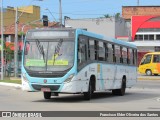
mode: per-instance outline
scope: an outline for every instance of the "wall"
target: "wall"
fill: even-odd
[[[110,37],[115,38],[115,23],[114,19],[108,18],[102,18],[104,19],[100,18],[96,18],[92,19],[66,19],[65,22],[65,26],[69,26],[73,28],[86,28],[87,30],[88,31],[103,35]]]
[[[132,28],[132,41],[134,41],[136,33],[138,30],[138,29],[143,28],[160,28],[160,25],[159,16],[132,16],[132,22],[131,20]]]
[[[130,29],[128,25],[127,26],[127,22],[125,22],[125,20],[121,18],[117,18],[119,19],[115,20],[115,34],[116,38],[122,36],[126,36],[124,37],[128,36],[128,39],[130,34]]]
[[[131,16],[147,16],[154,15],[152,16],[156,15],[154,16],[158,15],[159,17],[160,13],[160,6],[122,6],[122,17],[125,19],[131,19]]]
[[[40,19],[40,7],[38,6],[30,6],[26,7],[22,7],[18,9],[19,13],[18,11],[18,15],[21,15],[20,17],[19,18],[19,22],[24,23],[25,23],[36,20]],[[4,27],[7,26],[11,25],[15,23],[15,16],[16,12],[15,8],[6,8],[4,11]],[[21,14],[23,12],[22,16]],[[0,21],[1,23],[1,19]]]

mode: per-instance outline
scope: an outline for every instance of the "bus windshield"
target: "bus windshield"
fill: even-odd
[[[67,70],[73,66],[74,56],[74,40],[59,39],[47,40],[42,40],[34,39],[28,41],[27,40],[25,44],[24,55],[24,65],[27,70],[34,71],[63,71]]]

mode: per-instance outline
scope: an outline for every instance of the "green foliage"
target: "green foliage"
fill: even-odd
[[[21,31],[21,32],[18,33],[19,36],[25,35],[25,33]]]
[[[21,84],[21,80],[10,80],[10,78],[5,78],[4,80],[0,80],[0,82],[13,83]]]
[[[115,16],[116,19],[120,18],[120,13],[116,13]]]
[[[109,18],[112,17],[108,14],[105,14],[104,16],[105,18]]]

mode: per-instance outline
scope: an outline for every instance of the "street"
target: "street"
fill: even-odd
[[[160,81],[158,80],[150,81],[152,80],[138,80],[137,85],[130,89],[127,89],[126,92],[125,96],[114,96],[110,93],[112,92],[100,93],[95,93],[90,101],[87,101],[83,100],[83,95],[71,94],[62,94],[61,93],[59,97],[54,97],[54,96],[49,100],[44,100],[42,92],[29,92],[23,91],[19,88],[0,86],[0,110],[3,111],[56,111],[160,111]]]

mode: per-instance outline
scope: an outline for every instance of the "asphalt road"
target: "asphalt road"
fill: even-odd
[[[126,92],[125,96],[114,96],[110,93],[112,92],[100,93],[95,93],[90,101],[87,101],[83,100],[83,95],[69,94],[61,94],[57,97],[53,97],[49,100],[44,100],[42,92],[29,92],[23,91],[19,88],[10,87],[4,86],[0,86],[0,111],[160,111],[160,80],[153,80],[155,81],[147,80],[140,80],[142,81],[138,81],[137,85],[130,89],[127,89]]]
[[[60,96],[56,97],[53,96],[50,100],[44,100],[42,92],[30,92],[22,91],[21,89],[12,87],[0,86],[0,109],[3,110],[35,110],[62,111],[92,111],[96,110],[113,111],[117,111],[138,110],[160,110],[160,101],[158,101],[160,98],[160,81],[158,80],[150,81],[152,80],[140,80],[142,81],[138,81],[137,85],[130,89],[127,89],[125,96],[114,96],[110,93],[112,92],[100,93],[95,93],[90,101],[87,101],[83,100],[83,95],[71,94],[60,94]]]

